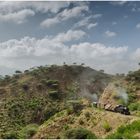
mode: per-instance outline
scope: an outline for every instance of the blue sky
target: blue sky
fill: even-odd
[[[70,64],[77,62],[78,64],[83,63],[95,69],[104,69],[108,73],[126,73],[131,70],[136,70],[140,61],[140,22],[140,2],[136,2],[118,1],[114,2],[108,1],[103,2],[99,1],[85,2],[47,2],[13,2],[4,1],[0,3],[0,60],[1,58],[0,67],[0,74],[8,74],[17,69],[24,70],[34,66],[50,64],[63,64],[63,62]]]

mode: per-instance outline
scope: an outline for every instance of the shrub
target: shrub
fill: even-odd
[[[71,107],[67,108],[66,112],[67,110],[67,115],[69,115],[73,113],[73,109],[74,108]]]
[[[103,128],[104,128],[106,132],[109,132],[112,128],[106,120],[103,124]]]
[[[79,119],[79,124],[82,125],[84,124],[84,120],[83,122],[82,118]]]
[[[66,123],[63,127],[64,130],[68,130],[69,128],[69,127]]]
[[[59,85],[56,83],[54,84],[52,84],[51,87],[55,89],[58,89]]]
[[[87,112],[85,112],[85,116],[86,118],[90,118],[90,114],[87,110]]]
[[[33,109],[33,110],[38,109],[41,103],[41,100],[37,99],[31,99],[33,100],[29,100],[26,104],[27,107]]]
[[[68,103],[71,108],[73,112],[74,113],[78,113],[82,110],[84,106],[83,105],[80,101],[74,100],[69,101]]]
[[[129,109],[132,111],[140,111],[140,102],[135,102],[137,103],[132,103],[129,105]]]
[[[23,139],[27,138],[25,139],[30,138],[37,132],[38,128],[38,125],[36,124],[30,124],[28,125],[21,130],[19,131],[18,136],[19,138]]]
[[[4,133],[0,136],[4,139],[17,139],[18,137],[16,132],[14,131],[10,131],[8,132]]]
[[[59,97],[59,92],[54,90],[48,92],[50,98],[55,99],[59,99],[60,95]]]
[[[22,72],[18,70],[16,70],[15,73],[17,74],[21,74]]]
[[[108,136],[107,137],[107,138],[112,139],[132,139],[136,138],[135,133],[136,135],[139,131],[140,133],[140,120],[139,120],[132,122],[132,123],[125,126],[123,125],[118,128],[116,132]]]
[[[71,139],[95,139],[96,138],[95,134],[94,134],[88,130],[83,128],[77,128],[73,129],[70,129],[65,132],[64,137],[64,138]]]
[[[44,111],[44,116],[45,120],[47,120],[52,116],[58,112],[60,111],[54,106],[47,106]]]
[[[46,83],[47,86],[52,86],[54,84],[58,84],[58,80],[47,80]]]
[[[29,91],[29,85],[27,84],[23,84],[22,86],[23,90],[27,91],[28,89]]]
[[[134,102],[137,98],[137,96],[133,94],[129,94],[128,97],[129,95],[129,103]]]
[[[43,85],[40,83],[39,84],[38,83],[36,87],[38,90],[42,90],[43,89]]]

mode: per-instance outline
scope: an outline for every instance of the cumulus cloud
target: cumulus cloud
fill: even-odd
[[[52,26],[60,22],[58,18],[56,17],[54,18],[49,18],[43,21],[43,23],[42,21],[40,25],[43,27],[48,28],[51,26]]]
[[[56,2],[58,1],[54,2],[48,1],[43,2],[39,1],[34,2],[18,1],[13,2],[11,1],[1,1],[0,4],[0,12],[5,13],[5,14],[8,13],[16,12],[24,9],[30,9],[30,8],[36,12],[46,13],[49,12],[56,13],[62,8],[68,7],[70,3],[71,2]]]
[[[22,23],[26,21],[27,19],[27,17],[33,16],[37,13],[39,12],[42,13],[57,13],[61,8],[65,8],[69,6],[70,2],[50,2],[52,1],[44,2],[26,2],[14,1],[16,2],[8,1],[4,1],[0,2],[0,21],[4,22],[4,21],[8,22],[9,20],[10,22],[13,21],[15,23]]]
[[[43,21],[42,21],[40,25],[43,27],[46,27],[47,28],[63,21],[73,18],[77,17],[82,16],[82,15],[84,11],[88,11],[88,6],[86,5],[79,5],[81,6],[77,6],[70,9],[65,9],[61,12],[56,15],[55,17],[49,18]]]
[[[81,6],[78,6],[71,9],[66,9],[59,14],[60,17],[64,20],[71,19],[69,18],[77,17],[79,14],[80,16],[83,11],[88,11],[88,6],[84,5]]]
[[[93,16],[89,16],[84,18],[78,22],[73,25],[73,27],[74,29],[82,27],[87,27],[85,28],[90,29],[97,26],[98,24],[98,22],[94,22],[94,24],[92,20],[94,15]]]
[[[45,13],[50,16],[50,15],[54,15],[56,16],[52,18],[48,18],[41,23],[41,26],[48,28],[50,26],[69,19],[74,18],[78,16],[82,16],[83,12],[84,11],[88,11],[88,2],[79,2],[57,1],[56,2],[46,1],[43,2],[39,1],[34,2],[18,1],[13,2],[11,1],[1,1],[0,4],[0,21],[3,22],[9,22],[13,21],[13,22],[18,24],[20,23],[24,23],[27,19],[28,17],[33,16],[37,13]],[[74,4],[72,8],[69,8],[70,4]]]
[[[74,30],[69,30],[65,33],[61,33],[56,36],[53,40],[60,42],[67,42],[73,40],[77,40],[81,38],[87,34],[85,32],[81,30],[77,30],[73,31]]]
[[[138,66],[136,66],[140,58],[139,59],[140,53],[140,49],[138,49],[133,52],[129,52],[128,47],[126,46],[114,46],[116,47],[107,46],[101,43],[94,43],[84,42],[77,44],[68,45],[67,42],[80,39],[87,34],[81,30],[70,30],[64,33],[59,33],[58,35],[54,36],[47,36],[41,39],[38,39],[29,37],[25,37],[19,40],[15,39],[0,43],[0,67],[2,66],[9,67],[9,69],[19,69],[21,70],[29,68],[34,66],[50,64],[61,64],[64,62],[71,64],[74,62],[80,63],[84,63],[89,66],[96,69],[103,69],[107,72],[110,73],[123,72],[127,72],[128,69],[133,69],[137,67]]]
[[[138,48],[132,53],[131,58],[134,60],[140,60],[140,48]],[[138,63],[139,63],[139,62],[138,61]]]
[[[96,23],[91,23],[86,27],[89,29],[90,29],[97,26],[98,25],[97,21]]]
[[[92,16],[95,20],[96,19],[102,17],[102,14],[96,14]]]
[[[81,30],[77,30],[73,31],[74,30],[68,30],[67,32],[63,33],[61,33],[55,36],[56,37],[47,36],[40,40],[34,39],[36,38],[25,37],[20,40],[13,39],[6,42],[0,43],[0,51],[1,57],[6,58],[8,57],[11,58],[21,57],[33,55],[39,55],[43,53],[47,54],[51,54],[53,52],[53,48],[59,49],[60,47],[65,46],[63,43],[75,40],[77,40],[83,37],[86,33]]]
[[[12,22],[19,24],[20,24],[26,21],[27,17],[34,16],[35,15],[34,11],[33,11],[29,9],[25,9],[17,12],[11,13],[9,13],[5,15],[0,14],[0,21],[7,22],[9,21]]]
[[[109,3],[116,6],[122,6],[128,2],[124,0],[121,1],[113,1]]]
[[[116,33],[111,31],[107,30],[105,33],[107,37],[113,37],[117,35]]]

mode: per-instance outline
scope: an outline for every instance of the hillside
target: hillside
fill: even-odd
[[[113,132],[120,126],[124,124],[128,124],[134,121],[134,120],[138,120],[138,117],[129,116],[125,116],[118,113],[115,114],[112,112],[101,110],[96,109],[89,106],[87,106],[79,112],[77,113],[69,113],[68,110],[63,110],[65,111],[60,112],[44,123],[39,127],[38,132],[32,137],[35,138],[55,138],[53,139],[60,138],[72,138],[67,136],[66,135],[67,131],[71,130],[72,129],[82,128],[87,130],[96,135],[97,138],[104,138]]]
[[[5,77],[0,79],[0,138],[66,138],[75,138],[75,132],[80,133],[81,138],[91,138],[95,137],[100,138],[104,138],[113,132],[115,132],[120,125],[129,124],[135,120],[139,120],[139,111],[137,108],[133,113],[132,107],[134,100],[127,103],[130,107],[133,115],[129,116],[122,115],[118,113],[110,112],[103,109],[96,108],[92,106],[92,101],[97,101],[101,98],[105,88],[111,83],[116,84],[115,82],[122,82],[124,87],[128,90],[132,79],[127,77],[119,78],[115,76],[103,73],[103,71],[97,71],[88,67],[85,67],[81,65],[72,65],[70,66],[66,65],[60,66],[54,65],[49,66],[42,66],[30,69],[23,72],[17,70],[14,75],[10,76],[6,75]],[[70,131],[70,127],[74,129],[71,135]],[[134,85],[137,85],[137,77],[135,81]],[[135,93],[137,97],[138,87]],[[70,132],[70,136],[66,134]],[[132,95],[129,91],[129,96]],[[81,135],[85,133],[84,137]],[[136,98],[135,101],[139,102]]]

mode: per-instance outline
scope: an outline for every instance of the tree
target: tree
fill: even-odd
[[[104,73],[104,70],[101,69],[100,72]]]
[[[16,70],[15,73],[17,74],[21,74],[22,72],[18,70]]]

